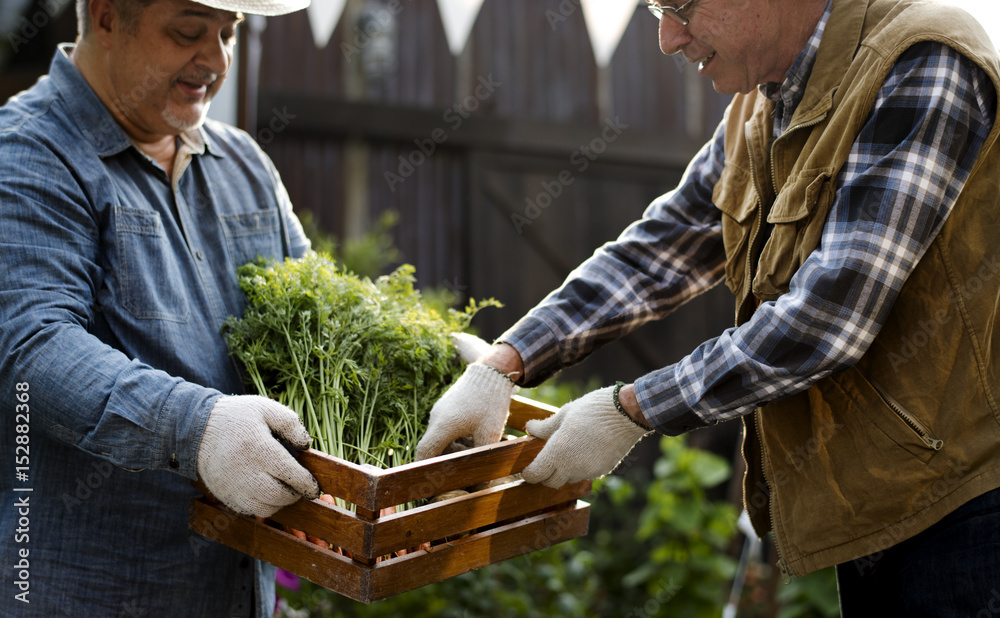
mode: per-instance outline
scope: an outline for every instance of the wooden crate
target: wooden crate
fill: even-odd
[[[355,505],[356,512],[318,500],[298,502],[275,513],[267,522],[234,514],[209,496],[201,496],[191,501],[189,526],[196,532],[360,602],[369,603],[587,534],[590,505],[578,499],[591,493],[590,480],[555,489],[529,484],[519,479],[397,513],[379,516],[383,509],[498,480],[519,473],[533,460],[545,442],[525,436],[385,470],[368,465],[358,465],[312,450],[295,455],[316,478],[324,492]],[[526,421],[551,415],[556,409],[515,396],[507,426],[523,432]],[[300,530],[342,549],[347,555],[302,540],[268,522]]]

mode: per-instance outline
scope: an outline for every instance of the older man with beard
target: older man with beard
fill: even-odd
[[[19,475],[3,475],[0,526],[5,535],[24,530],[0,545],[0,559],[10,583],[14,567],[25,576],[0,596],[0,614],[22,616],[268,616],[274,608],[274,568],[188,531],[187,506],[197,478],[234,511],[263,517],[303,496],[318,497],[318,484],[285,447],[305,448],[310,440],[294,412],[266,399],[244,395],[240,374],[219,331],[227,315],[240,315],[245,303],[234,274],[238,266],[260,255],[278,259],[303,254],[309,247],[273,164],[246,133],[207,119],[205,114],[231,68],[237,26],[245,12],[273,15],[305,8],[307,0],[78,0],[79,40],[57,50],[48,75],[0,108],[0,385],[5,411],[0,450],[9,462],[20,456]]]

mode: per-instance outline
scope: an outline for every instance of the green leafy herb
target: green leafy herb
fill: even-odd
[[[470,303],[463,312],[449,309],[443,314],[427,306],[414,286],[414,268],[406,263],[390,274],[374,281],[345,272],[326,254],[311,253],[302,258],[273,263],[259,260],[239,268],[239,282],[249,301],[241,319],[230,317],[224,328],[227,344],[244,369],[247,381],[259,394],[275,399],[299,413],[313,439],[314,448],[349,461],[389,468],[413,461],[415,445],[424,432],[430,407],[462,371],[449,333],[464,331],[477,311],[485,306],[502,306],[493,299]]]

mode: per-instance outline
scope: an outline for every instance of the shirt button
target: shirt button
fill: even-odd
[[[179,463],[175,457],[173,457],[169,460],[168,464],[170,468],[175,469],[179,468]]]
[[[195,254],[197,259],[200,261],[204,261],[204,255],[202,251],[201,250],[197,250]]]
[[[240,563],[240,568],[247,569],[250,565],[250,559],[246,557],[243,557]]]

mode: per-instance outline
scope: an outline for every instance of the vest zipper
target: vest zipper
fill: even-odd
[[[740,319],[745,310],[745,304],[753,293],[752,286],[753,259],[756,253],[755,246],[764,218],[762,192],[757,179],[753,152],[750,146],[753,142],[751,138],[751,129],[748,124],[745,128],[749,164],[754,187],[758,197],[757,204],[757,214],[749,242],[747,260],[745,272],[746,283],[744,296],[737,309],[736,326],[739,326]],[[769,169],[772,182],[772,191],[777,194],[777,182],[775,174],[774,145],[786,136],[798,130],[811,127],[820,123],[825,119],[827,114],[825,113],[813,119],[789,128],[768,147]]]
[[[819,124],[826,118],[827,114],[825,113],[811,120],[791,127],[785,131],[777,138],[772,143],[769,149],[770,168],[772,183],[772,189],[777,195],[777,181],[775,173],[774,148],[775,144],[781,140],[786,136],[801,129],[812,127]]]
[[[774,508],[776,502],[774,498],[774,488],[768,480],[764,468],[764,462],[765,458],[763,440],[759,437],[762,436],[760,421],[760,411],[754,412],[754,421],[760,446],[761,464],[761,473],[767,486],[769,494],[768,499],[768,512],[770,527],[773,532],[773,538],[777,559],[776,564],[782,576],[782,583],[786,585],[790,584],[791,580],[791,571],[784,557],[779,540],[777,530],[775,526]],[[744,508],[748,508],[745,503]]]
[[[752,144],[750,126],[745,127],[749,166],[754,187],[758,197],[756,205],[757,212],[754,221],[749,243],[747,247],[747,254],[746,267],[744,273],[744,293],[738,304],[736,315],[736,327],[740,326],[741,319],[745,312],[745,306],[753,292],[752,288],[753,274],[753,266],[752,261],[756,252],[755,246],[762,224],[763,215],[762,194],[757,178],[753,153],[750,145]]]
[[[750,127],[746,125],[748,156],[754,187],[758,197],[757,204],[757,214],[749,242],[745,278],[748,279],[744,296],[737,311],[737,327],[747,301],[753,294],[752,285],[753,259],[756,252],[755,245],[764,220],[762,194],[757,178],[753,153],[750,147],[752,140],[750,134]],[[776,564],[782,576],[782,583],[786,585],[791,582],[792,573],[784,557],[775,524],[774,510],[776,502],[774,498],[774,489],[767,477],[764,464],[765,458],[759,412],[755,412],[754,417],[761,453],[761,473],[770,493],[768,500],[768,513],[771,530],[774,532],[773,537],[777,560]],[[792,127],[786,131],[771,144],[768,150],[772,188],[775,194],[777,185],[774,167],[774,144],[792,132],[819,124],[827,115],[823,114],[815,119]]]
[[[943,440],[933,438],[925,427],[911,415],[893,398],[885,391],[869,379],[870,384],[889,408],[915,432],[925,444],[928,447],[936,451],[943,447]]]
[[[747,264],[745,272],[746,288],[743,299],[737,311],[736,326],[740,325],[741,317],[744,313],[746,304],[753,294],[752,287],[753,258],[756,253],[755,246],[762,225],[763,213],[763,201],[756,173],[753,153],[750,149],[751,140],[749,134],[750,130],[747,126],[747,141],[753,184],[758,196],[757,205],[757,214],[748,246]],[[761,474],[764,482],[768,488],[768,514],[771,531],[774,531],[773,538],[777,560],[777,565],[782,575],[783,584],[789,584],[791,580],[787,563],[784,559],[775,525],[774,508],[774,489],[766,475],[764,462],[765,458],[760,421],[760,412],[753,412],[753,418],[756,428],[760,449],[760,456]]]

